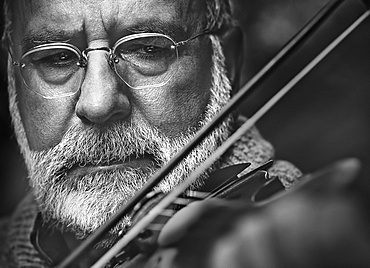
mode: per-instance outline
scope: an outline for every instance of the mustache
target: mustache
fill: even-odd
[[[169,143],[169,139],[163,135],[156,129],[142,121],[135,123],[114,123],[108,127],[100,127],[95,125],[85,126],[76,124],[71,126],[64,135],[60,143],[48,150],[36,152],[32,152],[36,165],[31,169],[31,173],[36,171],[41,165],[44,170],[48,170],[49,175],[61,176],[74,166],[99,165],[107,165],[112,162],[127,161],[133,158],[138,158],[145,155],[151,155],[155,160],[157,165],[161,164],[167,160],[162,157],[161,151],[165,145]]]

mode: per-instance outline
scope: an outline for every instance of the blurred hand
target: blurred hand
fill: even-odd
[[[229,202],[217,199],[193,203],[180,211],[169,221],[163,229],[158,239],[159,249],[151,258],[146,267],[302,267],[370,267],[370,237],[369,218],[365,199],[353,190],[350,186],[357,176],[360,169],[358,161],[352,159],[337,163],[326,169],[309,176],[304,177],[301,182],[291,190],[283,194],[267,204],[254,207],[246,207],[243,203]]]

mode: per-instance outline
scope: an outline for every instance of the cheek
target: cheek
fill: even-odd
[[[66,130],[68,129],[70,121],[73,103],[71,99],[65,98],[54,100],[45,99],[37,95],[24,86],[18,76],[16,82],[18,105],[22,121],[26,134],[30,148],[37,151],[47,149],[59,143]]]
[[[162,87],[145,91],[136,92],[134,99],[140,111],[148,121],[170,136],[175,136],[189,129],[189,127],[197,127],[198,123],[202,116],[209,101],[211,84],[211,52],[203,48],[202,53],[194,57],[190,57],[186,56],[181,59],[180,66],[178,72],[169,83]]]

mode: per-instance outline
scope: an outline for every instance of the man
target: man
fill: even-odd
[[[240,57],[238,49],[240,43],[231,42],[239,32],[234,29],[229,2],[216,0],[194,1],[189,0],[175,1],[142,0],[108,1],[26,1],[6,1],[5,10],[6,29],[3,39],[9,51],[8,65],[9,101],[15,133],[27,166],[32,193],[24,199],[10,220],[3,223],[8,232],[2,246],[2,267],[49,267],[56,264],[108,219],[137,192],[152,175],[172,158],[229,100],[237,84]],[[156,188],[164,192],[170,191],[215,150],[241,122],[235,114],[227,119]],[[251,162],[250,171],[273,157],[273,147],[263,140],[256,129],[252,129],[215,164],[214,168],[245,162]],[[290,187],[301,174],[297,169],[288,163],[277,161],[268,173],[279,178],[286,187]],[[122,229],[130,224],[130,218],[125,217],[106,239],[100,243],[100,247],[109,247]],[[164,246],[169,246],[165,231],[159,242]],[[37,235],[46,230],[55,235],[51,238]],[[96,259],[99,250],[90,252],[91,259]],[[200,178],[192,187],[197,188],[205,178]],[[238,215],[240,211],[231,209],[231,214]],[[156,255],[147,263],[156,262]],[[88,259],[82,266],[92,264]],[[48,244],[47,248],[37,245]]]

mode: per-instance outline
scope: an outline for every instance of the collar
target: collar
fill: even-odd
[[[67,257],[70,251],[64,238],[61,232],[55,228],[53,228],[50,226],[46,225],[43,221],[41,213],[39,212],[36,217],[34,224],[33,229],[30,236],[30,240],[32,244],[42,257],[49,265],[53,267],[60,263],[63,259]]]

